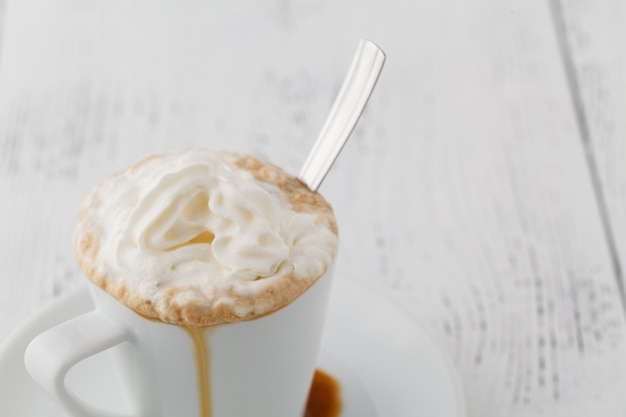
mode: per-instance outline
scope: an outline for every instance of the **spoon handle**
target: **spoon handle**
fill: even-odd
[[[317,190],[354,128],[370,96],[382,69],[385,59],[384,52],[369,40],[362,39],[346,76],[324,125],[298,176],[299,179],[313,191]]]

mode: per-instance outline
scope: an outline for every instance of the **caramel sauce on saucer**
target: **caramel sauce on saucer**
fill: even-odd
[[[321,370],[317,369],[314,375],[308,397],[304,415],[301,417],[339,417],[342,407],[339,382],[329,374]],[[212,417],[211,379],[210,376],[210,349],[207,343],[207,332],[210,332],[209,328],[200,328],[182,327],[192,339],[196,364],[197,379],[198,383],[199,407],[201,417]]]
[[[338,381],[326,372],[316,369],[305,409],[304,417],[336,417],[340,416],[342,405],[340,394],[340,385]]]

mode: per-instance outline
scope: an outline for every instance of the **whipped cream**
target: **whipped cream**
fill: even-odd
[[[81,206],[81,220],[74,237],[77,256],[84,271],[93,281],[138,312],[167,322],[206,325],[255,317],[285,305],[307,288],[328,269],[334,257],[337,245],[336,227],[330,206],[319,196],[276,167],[236,154],[203,150],[190,150],[146,158],[125,171],[109,177],[93,190]]]

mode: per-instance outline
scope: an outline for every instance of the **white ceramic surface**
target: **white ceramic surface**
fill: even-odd
[[[96,309],[44,332],[34,339],[27,348],[24,357],[27,371],[47,392],[52,393],[72,416],[116,417],[135,416],[162,417],[172,416],[199,417],[210,415],[215,417],[254,416],[290,417],[300,414],[306,401],[311,377],[316,365],[332,281],[332,267],[315,284],[291,303],[277,311],[252,320],[216,326],[197,333],[140,316],[94,284],[88,285]],[[122,378],[115,386],[126,392],[132,405],[122,413],[111,405],[94,408],[70,393],[65,382],[67,372],[85,359],[111,349],[116,359],[110,367]],[[92,372],[78,386],[82,387],[100,379],[105,372]],[[199,396],[200,391],[210,395]]]
[[[464,398],[454,370],[427,335],[418,328],[413,320],[398,310],[389,301],[361,286],[342,279],[335,283],[318,367],[336,377],[341,385],[344,406],[342,417],[408,416],[425,415],[432,417],[465,417]],[[86,289],[81,287],[44,308],[6,342],[0,349],[0,416],[38,416],[59,417],[64,416],[41,389],[30,379],[23,365],[23,352],[30,339],[44,329],[90,310],[92,305]],[[96,405],[108,406],[112,403],[124,410],[126,402],[123,393],[117,389],[116,374],[109,371],[112,359],[106,352],[76,366],[68,375],[68,384],[80,396]],[[85,384],[91,372],[103,375],[101,379]]]

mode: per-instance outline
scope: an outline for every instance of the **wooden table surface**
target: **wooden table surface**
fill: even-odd
[[[535,416],[626,416],[626,325],[623,293],[626,247],[626,0],[532,0],[306,1],[216,2],[196,0],[3,0],[0,11],[0,343],[43,304],[85,280],[75,262],[70,240],[79,201],[99,179],[146,154],[187,147],[227,148],[252,153],[297,173],[325,118],[360,37],[374,39],[389,55],[384,73],[358,127],[321,189],[334,206],[342,235],[336,278],[365,282],[407,309],[438,341],[461,375],[470,417]]]

